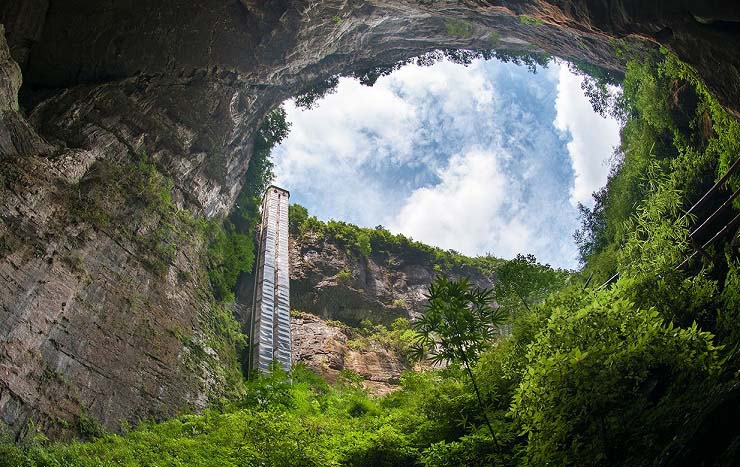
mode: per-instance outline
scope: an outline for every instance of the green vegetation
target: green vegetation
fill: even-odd
[[[434,265],[439,272],[461,272],[465,268],[475,268],[493,273],[505,261],[489,255],[472,258],[463,255],[453,250],[444,250],[415,241],[401,234],[393,234],[382,226],[378,226],[374,228],[365,228],[344,222],[332,220],[325,222],[319,220],[314,216],[310,216],[306,208],[300,205],[292,204],[289,209],[289,221],[292,235],[296,236],[307,235],[313,235],[327,239],[340,245],[349,253],[361,257],[376,256],[379,260],[389,259],[391,255],[412,255],[418,260]]]
[[[482,353],[491,346],[499,328],[506,323],[507,317],[502,309],[494,306],[493,290],[483,290],[472,287],[467,279],[452,281],[439,277],[429,288],[428,305],[423,316],[413,325],[419,336],[414,347],[415,356],[420,360],[426,357],[438,364],[449,362],[462,364],[469,376],[476,395],[480,412],[491,435],[495,451],[499,450],[494,430],[488,417],[472,367],[477,361]]]
[[[262,196],[274,177],[272,170],[273,165],[269,158],[271,150],[287,136],[290,125],[286,120],[285,110],[280,106],[267,116],[255,135],[253,152],[241,191],[237,198],[236,204],[228,218],[221,223],[217,221],[211,223],[206,229],[210,241],[207,254],[208,262],[208,275],[216,298],[226,303],[234,300],[234,289],[240,273],[251,271],[255,257],[256,228],[260,221],[260,208]]]
[[[227,302],[234,301],[233,291],[240,273],[251,270],[255,256],[253,239],[247,235],[238,233],[232,223],[224,223],[224,225],[213,224],[209,225],[208,232],[210,239],[207,252],[209,266],[208,275],[216,299]]]
[[[352,275],[351,271],[350,271],[346,269],[339,271],[336,275],[337,281],[343,284],[348,284],[352,279]]]
[[[467,21],[461,20],[447,20],[445,23],[446,30],[448,35],[453,37],[462,38],[470,38],[473,33],[473,25]]]
[[[604,117],[610,115],[620,120],[624,121],[624,116],[621,111],[620,101],[621,95],[619,85],[621,81],[621,77],[615,72],[584,62],[575,60],[568,63],[569,70],[573,73],[577,74],[583,77],[584,79],[581,85],[584,94],[589,100],[595,112]]]
[[[81,181],[70,187],[67,196],[71,216],[81,222],[85,222],[115,239],[123,239],[134,243],[137,247],[137,257],[147,269],[163,277],[174,262],[178,250],[192,242],[191,230],[197,230],[200,226],[188,211],[178,209],[173,202],[171,193],[174,187],[173,182],[163,175],[145,152],[131,154],[131,160],[121,161],[102,160],[95,163]],[[78,258],[70,257],[64,260],[74,271],[81,272],[81,262]]]
[[[418,333],[412,329],[411,325],[408,319],[400,317],[394,320],[389,328],[382,324],[375,325],[369,320],[363,320],[360,325],[359,329],[347,325],[337,321],[326,323],[340,328],[351,338],[347,341],[347,346],[354,350],[363,351],[367,351],[373,344],[381,346],[393,352],[400,357],[407,363],[412,363],[412,359],[413,347],[418,337]]]
[[[534,465],[583,465],[595,462],[623,465],[635,465],[656,457],[672,439],[687,413],[695,412],[704,402],[704,390],[712,388],[718,368],[718,354],[710,333],[699,331],[695,324],[685,330],[665,323],[663,317],[653,309],[640,309],[627,299],[629,285],[623,283],[609,291],[602,292],[593,302],[575,307],[564,304],[553,308],[547,324],[527,351],[526,362],[528,369],[514,395],[511,412],[528,436],[527,459]]]
[[[299,365],[293,371],[291,380],[277,367],[272,375],[249,383],[243,399],[218,411],[212,410],[200,415],[185,415],[159,424],[145,423],[123,435],[102,435],[88,443],[49,444],[40,438],[30,438],[18,445],[6,440],[0,447],[0,455],[6,465],[47,466],[152,465],[241,466],[330,466],[334,465],[385,466],[441,465],[442,452],[454,450],[458,456],[475,455],[471,450],[481,444],[479,437],[470,435],[462,445],[445,442],[470,428],[459,417],[471,416],[466,405],[465,384],[456,370],[424,374],[408,374],[402,380],[403,389],[383,399],[371,399],[360,389],[351,374],[334,388]]]
[[[552,268],[548,265],[539,264],[533,255],[526,255],[519,254],[514,259],[507,261],[499,266],[492,272],[496,279],[494,289],[497,305],[510,316],[516,316],[522,313],[531,311],[530,306],[541,302],[551,294],[563,288],[569,280],[572,274],[570,271]]]
[[[394,299],[391,305],[394,307],[399,308],[407,308],[408,306],[407,302],[403,299]]]
[[[213,404],[220,404],[223,399],[233,400],[242,396],[244,392],[242,366],[241,358],[246,349],[247,338],[241,331],[241,327],[234,317],[233,306],[213,302],[206,312],[201,315],[202,330],[198,335],[184,335],[179,329],[171,330],[179,339],[188,352],[185,358],[185,365],[191,372],[202,372],[204,365],[208,368],[212,379],[219,382],[223,391],[208,394],[209,402]]]
[[[523,24],[533,26],[540,26],[545,24],[543,20],[527,15],[520,15],[519,18],[520,23]]]
[[[722,109],[690,71],[670,55],[629,62],[623,86],[624,90],[613,113],[622,115],[625,123],[621,133],[622,143],[606,187],[594,195],[594,209],[582,208],[583,227],[576,233],[586,273],[593,274],[595,283],[602,283],[619,269],[632,270],[632,262],[649,259],[638,252],[648,239],[644,236],[657,229],[662,232],[664,242],[671,243],[670,235],[677,245],[666,251],[674,251],[673,259],[677,260],[685,253],[686,231],[694,222],[680,215],[699,199],[740,153],[740,125]],[[711,268],[714,279],[721,283],[728,268],[721,251],[714,249],[708,253],[715,259]],[[717,206],[711,204],[693,214],[703,218]],[[736,175],[731,182],[736,188],[740,179]],[[670,269],[669,261],[663,260],[662,267]],[[656,262],[667,253],[656,253]],[[630,243],[635,247],[625,249]]]
[[[488,37],[490,43],[492,47],[495,47],[499,45],[501,39],[501,35],[496,31],[491,31],[493,32],[490,32]]]
[[[584,263],[583,272],[571,274],[538,264],[533,257],[521,256],[511,261],[469,258],[423,245],[381,228],[365,229],[339,222],[320,222],[302,209],[292,209],[291,227],[300,234],[329,238],[359,255],[413,254],[449,271],[471,264],[498,277],[493,291],[472,289],[467,281],[438,278],[430,291],[429,310],[413,325],[397,320],[389,330],[365,321],[352,339],[384,340],[447,364],[447,368],[403,375],[399,392],[372,399],[359,388],[358,377],[348,373],[333,387],[298,365],[290,380],[278,370],[247,384],[239,401],[200,415],[188,415],[158,424],[145,423],[124,435],[101,435],[91,428],[92,442],[52,443],[30,437],[20,443],[1,442],[0,453],[12,465],[336,465],[371,466],[610,465],[712,465],[736,458],[738,430],[733,416],[718,416],[718,411],[737,410],[737,342],[740,335],[740,255],[735,232],[720,238],[680,270],[675,266],[694,251],[687,237],[695,223],[712,211],[740,185],[738,175],[730,180],[731,189],[690,216],[683,215],[740,154],[740,125],[717,104],[689,69],[670,55],[629,62],[623,92],[616,101],[624,121],[619,159],[606,188],[595,195],[595,209],[584,209],[584,223],[578,234]],[[701,243],[737,215],[738,203],[696,241]],[[620,276],[611,286],[599,287],[615,271]]]
[[[327,95],[336,93],[337,87],[339,83],[339,76],[335,75],[325,80],[307,88],[300,94],[294,97],[295,105],[300,108],[308,110],[313,108],[317,102],[327,96]]]
[[[301,234],[301,227],[308,218],[309,217],[307,209],[301,205],[294,203],[289,206],[289,227],[290,235],[297,236]]]

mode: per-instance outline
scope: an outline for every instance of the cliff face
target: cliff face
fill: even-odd
[[[162,418],[176,414],[180,407],[201,408],[226,390],[226,376],[235,364],[234,355],[221,355],[212,347],[214,305],[207,279],[202,275],[203,238],[193,234],[192,223],[157,201],[163,190],[149,184],[163,184],[163,177],[131,162],[134,151],[124,137],[102,128],[113,123],[79,116],[95,105],[90,93],[100,95],[105,90],[81,87],[64,93],[48,105],[70,104],[57,117],[70,139],[63,143],[47,133],[48,142],[21,116],[15,95],[20,85],[20,69],[9,57],[7,46],[0,34],[0,134],[0,365],[0,420],[16,432],[22,432],[32,419],[38,428],[53,435],[67,434],[86,413],[103,421],[109,429],[147,417]],[[88,139],[85,147],[66,146],[77,138]]]
[[[403,371],[411,369],[411,365],[396,351],[383,343],[370,339],[362,339],[352,338],[360,331],[354,331],[307,313],[297,313],[291,319],[291,328],[293,343],[292,355],[295,363],[302,363],[332,383],[343,377],[343,371],[349,371],[358,374],[362,379],[361,383],[365,389],[374,394],[383,395],[396,389]]]
[[[395,319],[401,317],[412,319],[419,316],[426,304],[425,295],[436,274],[435,264],[416,250],[400,248],[392,253],[381,251],[365,256],[349,250],[339,243],[312,232],[308,232],[290,241],[291,291],[291,308],[314,314],[328,320],[337,320],[352,326],[359,326],[362,320],[388,325]],[[444,271],[456,276],[470,277],[474,284],[487,288],[492,286],[490,279],[476,267],[461,267],[453,271]]]
[[[202,407],[210,394],[223,391],[230,356],[219,355],[208,343],[214,333],[212,298],[202,271],[203,242],[189,220],[161,205],[161,192],[142,196],[141,179],[167,186],[176,208],[187,208],[202,217],[222,217],[232,206],[251,156],[252,135],[263,116],[276,104],[329,76],[387,65],[438,48],[494,48],[518,52],[545,51],[619,70],[623,65],[618,52],[626,46],[642,49],[637,37],[666,45],[694,67],[728,108],[740,115],[739,14],[730,1],[723,6],[696,1],[662,3],[592,0],[567,1],[543,0],[462,1],[378,0],[276,1],[96,0],[21,0],[0,4],[0,22],[6,26],[0,37],[0,419],[18,433],[30,419],[47,432],[60,433],[84,411],[115,430],[120,420],[168,416],[182,407]],[[304,296],[320,315],[335,313],[355,321],[368,313],[382,317],[413,314],[419,301],[419,285],[426,273],[410,266],[385,275],[383,261],[370,258],[365,262],[341,257],[313,264],[321,274],[308,271],[296,286],[316,289]],[[337,287],[335,268],[348,266],[353,273],[346,286]],[[330,307],[337,292],[360,313]],[[316,244],[300,254],[304,265],[311,260]],[[153,166],[161,179],[142,169],[142,159]]]
[[[400,333],[396,332],[395,339],[382,339],[382,334],[373,333],[367,322],[384,327],[383,334],[399,318],[414,319],[424,312],[428,287],[442,268],[422,251],[412,247],[382,248],[365,256],[324,235],[309,231],[290,240],[291,308],[298,311],[291,321],[294,362],[302,363],[330,380],[336,380],[344,369],[361,375],[363,387],[374,393],[384,394],[396,388],[402,371],[412,369],[401,348]],[[461,265],[443,270],[446,276],[469,277],[473,284],[485,288],[492,287],[491,275],[474,266]]]

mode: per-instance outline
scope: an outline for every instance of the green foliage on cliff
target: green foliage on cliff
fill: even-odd
[[[207,253],[208,274],[215,296],[221,301],[228,302],[232,301],[237,279],[241,273],[251,271],[255,257],[255,229],[260,221],[260,208],[262,196],[274,177],[272,170],[273,165],[270,159],[270,151],[287,136],[290,125],[286,118],[285,109],[279,107],[266,116],[254,137],[254,150],[235,206],[228,218],[221,223],[217,221],[210,224],[206,230],[210,242]]]
[[[233,224],[226,222],[223,226],[211,225],[208,232],[210,239],[207,252],[209,266],[208,275],[213,291],[217,299],[228,302],[233,300],[233,290],[240,273],[251,270],[255,256],[253,239],[249,236],[237,232]]]
[[[688,209],[730,165],[740,153],[740,126],[737,120],[727,114],[687,67],[668,53],[663,57],[653,57],[629,63],[623,86],[624,90],[613,113],[621,113],[626,120],[621,132],[621,145],[606,187],[594,195],[594,209],[582,208],[583,227],[575,234],[587,272],[594,274],[595,282],[603,281],[616,271],[618,253],[631,235],[635,226],[629,221],[643,206],[647,207],[651,198],[662,196],[658,192],[675,191],[679,197],[674,208],[679,211]],[[737,188],[740,178],[735,176],[733,184]],[[706,209],[699,214],[707,214]]]
[[[353,350],[366,352],[375,345],[381,346],[397,355],[407,364],[412,364],[413,347],[418,337],[418,333],[412,329],[408,319],[400,317],[394,320],[389,327],[382,324],[374,324],[369,320],[363,320],[359,328],[355,328],[338,321],[328,321],[327,324],[341,328],[350,338],[347,342],[347,346]]]
[[[624,119],[620,104],[621,94],[620,88],[621,80],[619,75],[613,71],[602,68],[582,61],[573,60],[568,63],[568,67],[571,72],[579,75],[584,78],[581,85],[584,94],[589,100],[595,112],[606,118],[610,115],[620,120]]]
[[[289,205],[289,231],[292,236],[296,236],[300,235],[300,230],[302,225],[308,218],[308,210],[301,205],[294,203]]]
[[[681,428],[685,415],[699,409],[705,401],[705,390],[715,384],[719,358],[711,334],[697,329],[696,325],[682,329],[666,323],[655,309],[639,309],[625,297],[626,283],[614,289],[601,293],[595,301],[570,307],[568,303],[552,308],[547,324],[527,350],[526,361],[527,368],[513,398],[511,413],[527,435],[527,460],[534,465],[581,465],[595,463],[630,465],[640,464],[641,460],[655,458]]]
[[[117,161],[104,159],[96,162],[79,182],[71,186],[66,194],[71,216],[80,222],[84,222],[118,241],[132,242],[136,248],[136,256],[148,270],[163,277],[175,262],[178,251],[198,240],[192,236],[194,232],[200,232],[205,223],[195,220],[189,211],[180,209],[173,203],[172,192],[175,188],[172,180],[163,174],[152,159],[144,152],[132,153],[129,160]],[[81,272],[78,258],[67,257],[64,262],[77,272]]]
[[[465,268],[473,268],[492,274],[495,269],[506,262],[490,255],[475,257],[469,257],[452,250],[445,250],[416,241],[401,234],[394,234],[382,226],[371,228],[361,227],[341,221],[331,220],[324,222],[309,214],[306,208],[300,205],[294,204],[290,208],[289,217],[292,236],[298,237],[304,235],[314,235],[328,239],[346,249],[349,253],[362,257],[377,255],[378,257],[391,255],[412,257],[436,267],[439,272],[460,272]]]
[[[525,15],[521,15],[518,17],[521,24],[523,24],[531,26],[540,26],[545,24],[543,20],[531,16]]]
[[[461,20],[448,20],[445,22],[445,26],[447,34],[453,37],[461,38],[465,39],[471,37],[473,33],[473,25],[467,21]]]

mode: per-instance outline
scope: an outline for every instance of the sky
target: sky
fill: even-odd
[[[291,191],[291,202],[301,204],[321,220],[336,219],[368,227],[381,225],[417,240],[472,256],[488,254],[507,259],[526,252],[555,267],[578,268],[577,248],[571,235],[579,225],[577,203],[592,205],[591,193],[605,184],[614,147],[618,145],[618,123],[594,113],[580,86],[582,78],[571,73],[565,63],[554,63],[532,75],[524,66],[479,60],[466,67],[444,61],[429,67],[405,66],[368,87],[350,78],[341,78],[336,93],[327,96],[310,110],[297,109],[289,100],[285,105],[291,126],[290,135],[272,152],[277,184]]]

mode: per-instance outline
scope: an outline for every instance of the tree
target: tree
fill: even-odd
[[[513,259],[495,269],[496,281],[494,288],[496,302],[509,315],[515,315],[523,308],[530,312],[530,306],[543,300],[551,293],[561,288],[565,284],[565,280],[569,273],[563,270],[555,270],[547,264],[543,265],[538,263],[534,255],[524,255],[520,254]]]
[[[308,211],[305,207],[299,204],[294,203],[289,206],[289,225],[290,233],[295,236],[299,234],[301,226],[306,220],[309,216]]]
[[[711,334],[702,331],[695,325],[682,329],[668,322],[654,309],[641,309],[624,296],[631,285],[622,279],[613,289],[601,292],[595,299],[582,306],[559,305],[528,350],[526,370],[514,396],[511,413],[528,436],[527,453],[531,465],[640,465],[644,459],[653,459],[671,442],[688,419],[687,414],[697,413],[706,401],[709,389],[716,383],[719,355]]]
[[[494,442],[497,446],[496,437],[485,410],[477,383],[471,369],[483,351],[489,348],[497,332],[497,328],[505,323],[506,315],[494,305],[493,290],[473,287],[467,278],[459,280],[450,280],[440,275],[430,286],[428,296],[428,303],[424,316],[413,324],[418,336],[411,355],[419,360],[427,357],[436,364],[446,362],[461,363],[469,376],[475,392],[480,410]]]
[[[296,107],[306,110],[314,108],[318,101],[326,97],[327,95],[336,93],[339,82],[339,76],[335,75],[323,81],[317,83],[305,89],[303,93],[295,97],[294,100]]]
[[[606,186],[591,194],[594,201],[593,209],[588,207],[579,202],[578,207],[581,226],[573,235],[574,240],[578,247],[580,260],[581,264],[586,264],[592,256],[605,250],[609,244],[609,239],[607,233],[607,220],[605,211],[608,193]]]

